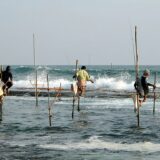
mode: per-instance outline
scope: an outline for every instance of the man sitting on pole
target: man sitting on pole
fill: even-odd
[[[8,93],[8,89],[11,87],[12,87],[13,84],[12,79],[12,74],[10,70],[10,66],[7,66],[5,71],[2,71],[1,80],[4,84],[3,87],[4,96],[5,95],[9,94]]]
[[[149,86],[152,86],[155,90],[156,86],[155,85],[147,82],[147,79],[150,75],[150,71],[147,69],[145,69],[141,78],[142,79],[138,79],[135,83],[134,86],[138,93],[140,97],[143,97],[143,100],[139,100],[140,106],[142,105],[142,102],[145,102],[147,98],[147,96],[149,92]]]

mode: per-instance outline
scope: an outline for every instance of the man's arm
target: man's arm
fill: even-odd
[[[90,78],[90,82],[94,83],[95,82],[91,79]]]
[[[155,90],[156,86],[153,84],[149,83],[147,83],[148,86],[152,86]]]
[[[95,82],[91,79],[89,74],[88,73],[89,72],[86,72],[87,74],[86,78],[88,82],[89,81],[93,83]]]

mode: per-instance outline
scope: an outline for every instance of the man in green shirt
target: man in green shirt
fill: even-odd
[[[86,90],[86,81],[90,81],[90,82],[94,83],[92,79],[90,77],[87,71],[86,70],[86,66],[82,66],[80,70],[78,71],[77,72],[75,76],[72,76],[75,78],[76,77],[78,82],[77,83],[78,88],[78,92],[81,97],[82,94],[83,96]]]

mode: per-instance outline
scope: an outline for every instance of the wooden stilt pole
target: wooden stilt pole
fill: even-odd
[[[38,77],[37,79],[37,73],[36,60],[36,56],[35,52],[36,54],[35,49],[35,36],[33,33],[33,54],[34,60],[35,74],[35,94],[36,102],[36,106],[38,106],[38,92],[37,85],[38,87],[37,81]]]
[[[0,121],[2,121],[2,106],[3,106],[3,95],[1,95],[1,97],[0,97]],[[3,68],[2,65],[0,66],[0,78],[1,80],[0,81],[2,81],[2,71],[3,71]],[[3,87],[1,86],[1,87]],[[3,89],[1,88],[3,90]]]
[[[79,113],[80,110],[80,97],[78,92],[78,108],[77,109]]]
[[[36,84],[35,89],[36,102],[36,106],[38,106],[38,92],[37,85],[38,87],[37,80],[37,69],[36,72],[36,82],[35,86]]]
[[[155,87],[153,90],[154,95],[153,96],[153,114],[155,114],[155,108],[156,96]],[[154,80],[154,84],[156,87],[157,77],[157,73],[155,71]]]
[[[72,120],[74,117],[74,108],[75,104],[74,106],[75,102],[75,97],[73,97],[73,101],[72,110]]]
[[[75,101],[76,101],[76,95],[73,93],[73,105],[72,105],[72,120],[74,118],[74,106],[75,106]],[[77,69],[78,69],[78,60],[76,60],[76,69],[75,69],[75,76],[77,72]],[[75,79],[77,81],[77,77],[75,77]],[[77,91],[77,94],[78,94],[78,91]],[[74,86],[73,86],[74,87]],[[78,90],[78,89],[77,89]]]
[[[61,101],[61,84],[60,82],[60,87],[58,97],[59,95],[58,100]]]
[[[51,126],[51,120],[52,114],[51,116],[51,111],[50,98],[49,86],[49,82],[48,73],[47,76],[47,83],[48,97],[48,110],[49,122],[49,126]]]
[[[136,82],[138,80],[139,76],[139,57],[138,53],[137,40],[137,26],[135,26],[135,43],[136,57]],[[139,94],[137,91],[137,122],[138,128],[140,125],[140,109],[139,98]]]
[[[0,121],[2,121],[2,109],[3,101],[0,101]]]
[[[0,78],[2,82],[2,76],[3,66],[1,64],[0,69]]]

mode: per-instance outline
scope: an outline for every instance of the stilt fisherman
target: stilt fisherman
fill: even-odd
[[[9,66],[7,66],[5,71],[2,71],[1,79],[3,83],[4,83],[3,88],[4,95],[8,95],[8,90],[11,86],[12,87],[13,84],[12,79],[11,67]]]
[[[77,72],[73,77],[73,78],[77,78],[77,82],[78,80],[77,84],[78,88],[78,92],[79,96],[83,96],[85,94],[86,88],[86,82],[89,81],[93,83],[95,82],[90,78],[90,76],[86,70],[86,66],[82,66],[80,70],[78,71]]]
[[[150,75],[150,71],[147,69],[145,69],[141,78],[142,79],[138,79],[135,83],[134,86],[138,93],[140,97],[144,98],[139,100],[140,105],[141,107],[142,103],[146,101],[148,93],[149,93],[149,86],[152,86],[155,90],[156,86],[155,85],[147,82],[147,78],[148,79]]]

